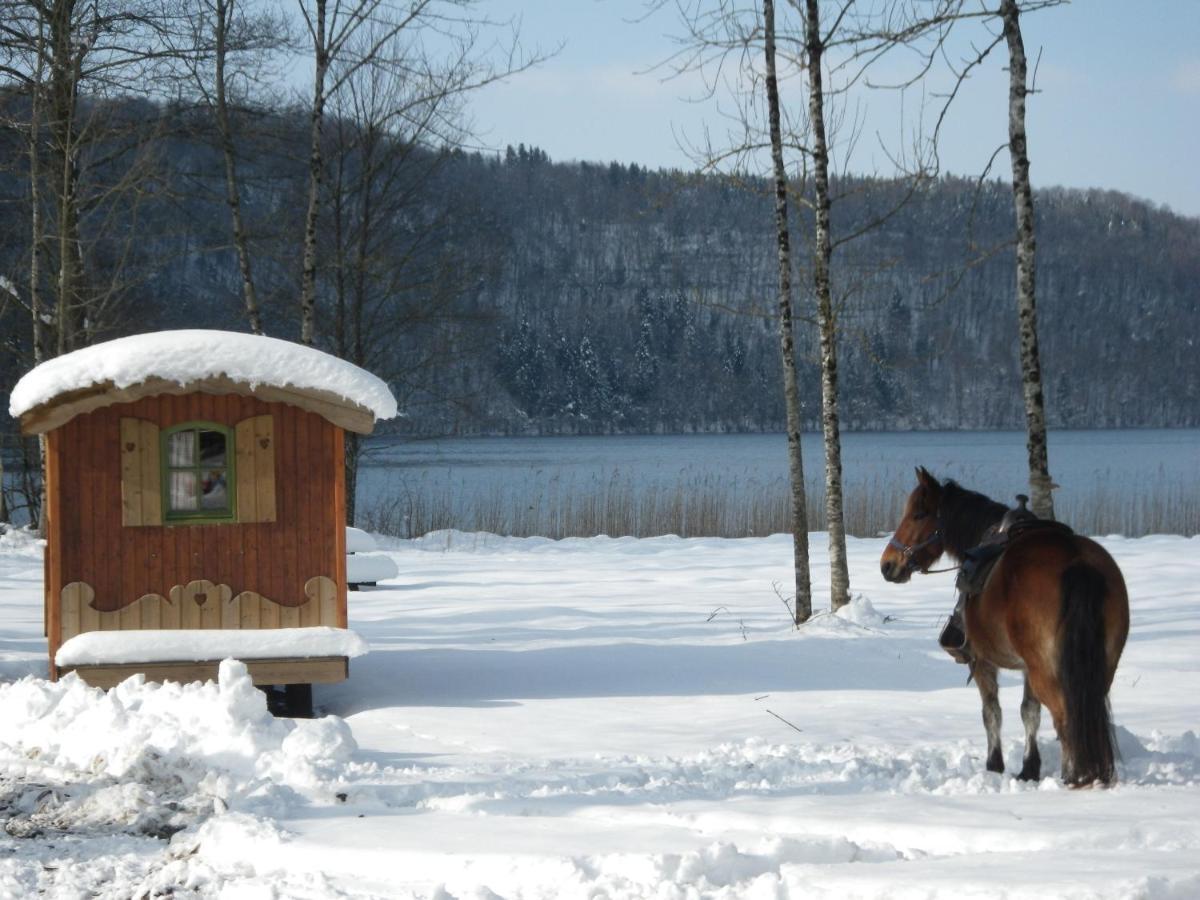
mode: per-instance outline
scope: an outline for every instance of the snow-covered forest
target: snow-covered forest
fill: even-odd
[[[423,433],[570,433],[779,430],[783,420],[777,341],[767,312],[775,287],[766,184],[610,163],[555,163],[537,148],[514,147],[501,156],[423,151],[396,145],[376,182],[356,186],[346,201],[360,214],[363,197],[375,191],[379,222],[365,235],[347,210],[343,243],[323,242],[315,340],[389,379],[410,414],[398,427]],[[946,178],[932,184],[883,226],[837,253],[845,425],[862,429],[1014,427],[1022,422],[1012,308],[1011,198],[1001,183]],[[1200,423],[1200,371],[1192,364],[1200,321],[1200,223],[1115,192],[1048,189],[1038,192],[1040,316],[1050,422],[1059,427],[1193,426]],[[133,197],[97,204],[89,260],[110,290],[95,338],[172,327],[246,328],[213,137],[201,114],[127,100],[113,110],[145,137],[136,146],[149,183]],[[295,258],[300,250],[305,161],[299,151],[303,116],[257,112],[247,119],[240,150],[247,185],[242,209],[258,262],[256,275],[267,333],[294,339],[299,335]],[[18,285],[28,266],[27,188],[20,163],[0,173],[0,268]],[[835,207],[835,224],[846,230],[892,202],[900,184],[856,178],[836,186],[849,197]],[[6,388],[30,360],[29,328],[20,303],[4,305]],[[809,300],[797,299],[803,379],[816,392],[817,360]],[[344,312],[348,278],[366,302],[357,326]],[[336,163],[352,170],[362,165],[361,147],[354,143]],[[108,178],[98,171],[95,191],[128,174],[115,165]],[[387,209],[383,181],[405,197]],[[17,138],[8,132],[5,157],[19,159]],[[327,208],[326,234],[341,234]]]

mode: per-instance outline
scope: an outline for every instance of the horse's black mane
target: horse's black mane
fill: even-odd
[[[943,483],[939,510],[944,548],[949,555],[961,562],[967,550],[980,544],[986,530],[1000,521],[1009,508],[980,493],[964,488],[951,478]]]

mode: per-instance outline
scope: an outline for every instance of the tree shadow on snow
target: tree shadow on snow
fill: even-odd
[[[452,649],[379,649],[353,662],[349,681],[322,689],[321,706],[340,717],[370,709],[413,706],[484,708],[515,705],[524,700],[760,694],[776,691],[869,690],[933,691],[962,686],[959,668],[923,653],[910,653],[891,645],[888,653],[846,656],[843,641],[798,641],[790,639],[715,646],[620,643],[524,650]]]

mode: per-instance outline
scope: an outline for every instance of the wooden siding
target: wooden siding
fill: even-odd
[[[272,599],[273,614],[264,609],[262,627],[278,627],[300,617],[300,608],[309,601],[304,585],[316,575],[332,578],[337,588],[336,607],[340,626],[347,626],[344,544],[343,430],[318,415],[281,403],[270,403],[251,396],[199,394],[161,395],[106,407],[78,416],[48,434],[47,634],[51,661],[62,639],[61,590],[71,582],[85,582],[96,597],[80,611],[80,630],[122,628],[122,616],[100,616],[127,607],[149,593],[168,597],[173,587],[203,580],[229,586],[234,596],[248,592]],[[137,417],[164,429],[192,420],[212,421],[233,428],[242,420],[267,414],[274,418],[276,522],[123,527],[121,417]],[[127,627],[136,627],[132,608],[125,617]]]

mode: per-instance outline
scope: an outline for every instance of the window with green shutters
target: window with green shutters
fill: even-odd
[[[122,525],[130,527],[241,523],[275,523],[276,519],[274,424],[272,414],[263,414],[240,420],[232,427],[204,421],[189,421],[164,429],[146,419],[122,417],[120,421]]]
[[[236,516],[235,436],[233,430],[212,422],[188,422],[163,431],[161,440],[164,518],[169,522],[198,521],[233,521]]]

